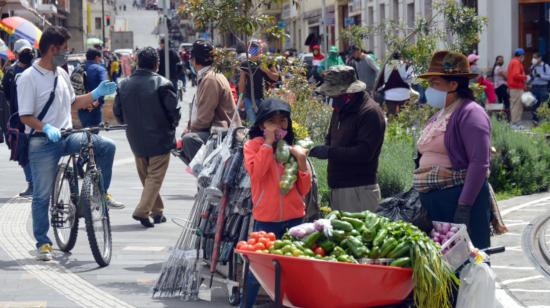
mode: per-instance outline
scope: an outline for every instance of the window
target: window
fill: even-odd
[[[411,3],[407,5],[407,25],[409,28],[413,28],[414,27],[415,19],[415,8],[414,3]]]
[[[399,22],[399,0],[393,0],[393,19],[395,22]]]
[[[385,10],[385,4],[380,4],[380,11],[379,9],[380,17],[380,23],[383,23],[385,20],[386,13]]]
[[[96,17],[95,20],[95,29],[99,29],[98,30],[102,28],[101,17]]]

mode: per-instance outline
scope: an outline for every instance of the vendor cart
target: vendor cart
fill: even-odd
[[[412,269],[381,265],[354,264],[302,258],[238,250],[237,252],[246,260],[250,269],[271,298],[278,306],[297,307],[337,307],[341,308],[372,307],[394,304],[403,302],[413,289]]]

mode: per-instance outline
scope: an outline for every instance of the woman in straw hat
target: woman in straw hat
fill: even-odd
[[[426,92],[427,104],[439,110],[432,118],[424,129],[417,143],[419,154],[419,167],[414,173],[414,186],[420,193],[422,206],[427,210],[433,220],[463,224],[467,225],[469,234],[475,247],[482,248],[490,247],[490,198],[487,179],[490,162],[490,146],[491,126],[489,118],[482,107],[476,103],[473,93],[469,86],[469,80],[478,75],[470,72],[468,60],[463,54],[447,51],[439,51],[434,54],[427,72],[419,77],[428,80],[429,86]]]

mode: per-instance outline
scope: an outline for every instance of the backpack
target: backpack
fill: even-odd
[[[75,68],[74,72],[71,74],[70,79],[72,85],[74,89],[76,95],[83,95],[87,93],[86,85],[87,75],[86,68],[84,64],[83,64],[76,68]]]

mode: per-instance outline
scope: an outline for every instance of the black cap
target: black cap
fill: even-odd
[[[289,104],[280,99],[276,98],[270,98],[263,100],[258,109],[256,120],[254,126],[259,125],[267,119],[274,114],[279,113],[283,114],[289,118],[290,118],[291,109]]]
[[[212,61],[213,53],[212,53],[214,48],[211,42],[203,40],[198,40],[193,43],[191,51],[191,57],[197,59],[209,61]],[[205,61],[201,61],[199,62],[203,62]]]

